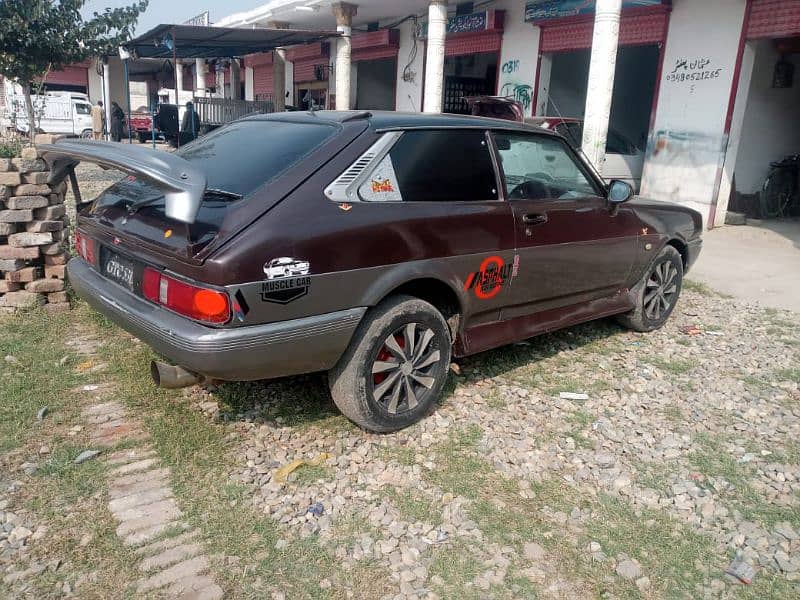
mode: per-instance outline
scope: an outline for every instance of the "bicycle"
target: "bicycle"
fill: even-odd
[[[761,216],[767,218],[775,218],[787,216],[793,212],[790,207],[795,209],[800,208],[800,155],[792,155],[771,163],[771,170],[765,181],[759,196]]]

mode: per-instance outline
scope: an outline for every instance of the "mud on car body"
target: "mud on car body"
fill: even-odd
[[[252,116],[230,124],[171,154],[109,143],[60,141],[45,150],[54,170],[69,170],[81,159],[122,170],[129,175],[79,210],[76,239],[79,255],[67,266],[74,289],[90,303],[177,366],[156,363],[151,367],[157,384],[181,386],[206,378],[230,381],[259,379],[328,370],[333,400],[346,416],[371,431],[389,431],[412,424],[432,408],[443,389],[452,356],[464,356],[580,322],[614,314],[634,330],[647,331],[662,326],[676,304],[683,275],[700,252],[700,214],[677,205],[633,199],[630,187],[621,182],[604,183],[559,135],[514,122],[448,115],[324,111]]]

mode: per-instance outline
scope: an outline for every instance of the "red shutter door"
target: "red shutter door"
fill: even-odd
[[[445,56],[449,57],[482,53],[500,52],[502,44],[502,31],[491,30],[477,33],[471,33],[457,34],[447,37],[445,47]]]
[[[329,45],[326,43],[316,43],[294,47],[287,50],[287,60],[293,63],[294,73],[293,79],[295,83],[317,81],[317,71],[316,67],[320,65],[324,81],[328,78],[327,67],[329,59]]]
[[[593,19],[552,24],[542,24],[540,47],[540,53],[549,53],[592,48]],[[667,12],[661,10],[652,13],[632,15],[623,15],[620,24],[619,45],[626,46],[656,44],[664,41],[668,16]]]
[[[271,65],[261,65],[253,67],[253,92],[256,99],[259,95],[266,94],[272,94],[274,90],[273,83],[273,66]]]
[[[800,35],[800,0],[751,0],[750,14],[746,30],[748,39],[789,37]]]
[[[49,72],[46,79],[46,83],[51,84],[62,85],[81,86],[88,87],[88,74],[86,66],[67,66],[62,70]]]
[[[394,58],[397,56],[399,43],[399,31],[394,29],[390,30],[386,29],[377,31],[357,34],[352,37],[352,43],[351,60],[354,62],[365,60],[374,60],[390,58]]]

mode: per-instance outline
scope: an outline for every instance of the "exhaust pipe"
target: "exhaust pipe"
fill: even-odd
[[[171,365],[158,361],[151,361],[150,369],[152,378],[156,386],[167,389],[176,389],[191,386],[201,382],[203,377],[176,365]]]

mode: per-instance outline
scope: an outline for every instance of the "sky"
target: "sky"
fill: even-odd
[[[180,23],[207,10],[210,12],[210,19],[212,23],[234,13],[252,9],[264,4],[268,0],[199,0],[150,0],[148,8],[139,18],[136,34],[142,34],[160,23]],[[102,12],[106,7],[115,8],[132,4],[135,0],[87,0],[82,10],[83,18],[90,18],[94,12]]]

